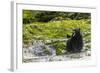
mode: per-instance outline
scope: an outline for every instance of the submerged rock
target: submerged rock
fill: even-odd
[[[32,54],[36,55],[37,56],[43,56],[52,55],[56,55],[56,51],[54,47],[50,45],[44,45],[46,44],[42,41],[34,41],[32,48],[31,46],[32,50]]]

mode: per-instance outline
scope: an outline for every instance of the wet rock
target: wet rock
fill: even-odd
[[[46,44],[42,41],[35,41],[33,44],[32,49],[32,53],[37,56],[41,56],[54,55],[56,54],[56,51],[54,47],[50,45],[44,45]]]

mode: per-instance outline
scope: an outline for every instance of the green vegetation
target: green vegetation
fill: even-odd
[[[23,10],[23,23],[25,24],[35,22],[46,22],[60,20],[77,20],[86,19],[90,19],[91,17],[89,13],[82,13],[68,12],[62,12],[48,11],[41,11],[27,10]]]
[[[32,40],[45,40],[43,41],[50,39],[48,40],[53,39],[67,39],[67,35],[70,35],[71,37],[74,28],[80,28],[83,35],[84,42],[86,43],[90,43],[91,41],[91,22],[90,17],[91,17],[89,13],[76,13],[68,12],[70,13],[66,12],[54,12],[42,11],[38,11],[24,10],[23,13],[23,47],[25,47],[30,46],[28,45],[34,41]],[[56,54],[59,55],[63,54],[63,52],[61,51],[65,50],[66,46],[66,42],[65,42],[55,41],[57,42],[48,43],[51,44],[56,48]],[[90,48],[90,44],[89,46],[85,46],[88,48]],[[45,50],[47,54],[48,52],[49,54],[48,50]]]

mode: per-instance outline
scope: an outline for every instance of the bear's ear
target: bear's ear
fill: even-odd
[[[80,31],[80,28],[77,28],[78,31]]]
[[[80,31],[80,28],[79,29]]]
[[[74,31],[80,31],[80,28],[74,28],[76,29],[71,29]]]

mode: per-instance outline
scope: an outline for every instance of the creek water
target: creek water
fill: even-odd
[[[87,50],[88,51],[83,51],[80,53],[68,54],[70,53],[66,54],[65,54],[57,56],[56,54],[56,50],[54,46],[50,45],[47,45],[43,42],[45,41],[39,40],[37,42],[37,40],[33,42],[33,46],[32,44],[29,48],[23,48],[23,62],[41,62],[56,61],[65,61],[69,60],[82,59],[89,59],[91,55],[91,51]]]

